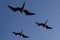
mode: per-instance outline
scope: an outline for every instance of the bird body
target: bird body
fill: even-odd
[[[45,29],[54,29],[50,27],[46,24],[47,23],[47,19],[45,23],[42,23],[35,22],[38,26],[42,26],[47,28]]]
[[[26,2],[24,2],[21,8],[17,7],[14,8],[14,7],[8,5],[8,6],[12,11],[17,12],[15,11],[20,11],[22,13],[23,12],[27,15],[35,15],[35,14],[28,11],[29,10],[24,9],[25,3]]]
[[[13,32],[14,35],[18,35],[23,37],[24,38],[30,38],[22,33],[23,32],[19,33]]]

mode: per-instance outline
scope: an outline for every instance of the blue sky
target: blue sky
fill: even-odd
[[[0,0],[0,40],[60,40],[60,30],[59,32],[60,28],[60,0]],[[32,12],[36,14],[36,15],[31,16],[27,16],[23,13],[21,14],[18,10],[17,12],[13,12],[9,7],[8,9],[8,5],[10,5],[16,7],[21,7],[24,1],[26,2],[25,9],[27,9],[27,10]],[[52,30],[48,30],[42,27],[37,26],[35,23],[36,21],[39,22],[43,22],[43,23],[47,20],[48,18],[48,20],[47,24],[53,28]],[[23,37],[16,36],[11,32],[21,32],[22,29],[24,34],[29,36],[29,38],[27,39],[21,38]]]

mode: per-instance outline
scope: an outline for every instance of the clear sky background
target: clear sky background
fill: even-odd
[[[60,40],[60,0],[4,0],[0,0],[0,40]],[[8,5],[10,5],[14,7],[21,7],[24,2],[25,1],[26,2],[25,9],[27,9],[27,10],[32,12],[36,14],[36,15],[31,16],[27,16],[23,13],[18,12],[20,11],[14,12],[9,8],[8,9]],[[38,22],[43,22],[43,23],[47,20],[48,18],[48,20],[47,24],[54,29],[46,29],[41,26],[42,27],[40,27],[35,24],[36,20]],[[21,32],[22,29],[23,31],[23,33],[28,36],[30,37],[28,38],[26,38],[26,39],[19,36],[14,35],[12,32]]]

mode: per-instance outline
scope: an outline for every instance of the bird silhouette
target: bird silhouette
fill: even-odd
[[[20,33],[13,32],[14,35],[18,35],[23,37],[24,38],[30,38],[22,33],[24,31],[20,31],[22,32]]]
[[[17,12],[15,11],[20,11],[22,13],[23,12],[27,15],[35,15],[35,13],[32,13],[25,9],[24,10],[25,3],[26,2],[24,2],[21,8],[17,7],[14,8],[14,7],[8,5],[8,6],[12,11]]]
[[[48,20],[47,19],[45,23],[41,23],[35,22],[38,26],[42,26],[47,28],[45,29],[54,29],[50,27],[46,24]]]

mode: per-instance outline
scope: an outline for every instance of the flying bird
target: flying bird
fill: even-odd
[[[24,38],[29,38],[29,37],[22,33],[24,31],[20,31],[22,32],[20,33],[13,32],[14,35],[18,35],[23,37]]]
[[[21,8],[17,7],[14,8],[14,7],[8,5],[8,6],[12,11],[17,12],[15,11],[20,11],[22,13],[23,12],[27,15],[35,15],[35,13],[32,13],[25,9],[24,10],[25,3],[26,2],[24,2]]]
[[[48,20],[47,19],[45,23],[41,23],[35,22],[38,26],[42,26],[47,28],[45,29],[54,29],[50,27],[46,24]]]

